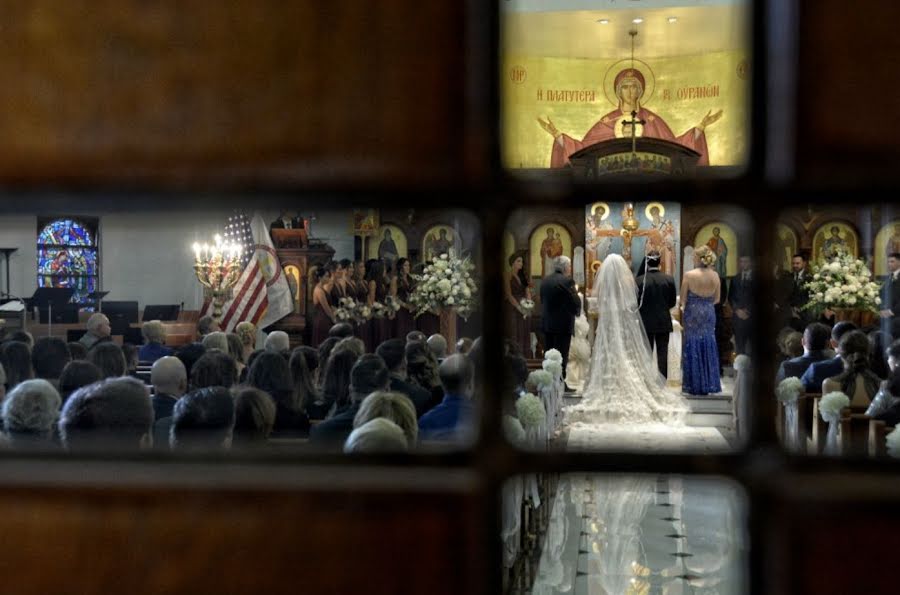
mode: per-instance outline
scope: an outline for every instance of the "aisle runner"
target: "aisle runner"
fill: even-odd
[[[603,450],[657,452],[721,453],[732,450],[724,436],[714,427],[689,427],[675,428],[662,424],[618,425],[612,424],[589,424],[577,423],[570,426],[566,449],[570,451],[575,450]]]

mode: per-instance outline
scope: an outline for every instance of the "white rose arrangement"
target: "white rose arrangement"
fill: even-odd
[[[532,299],[524,298],[519,301],[519,305],[523,312],[523,317],[526,318],[532,315],[532,313],[535,307],[535,303]]]
[[[527,393],[516,400],[516,408],[517,416],[522,426],[526,429],[536,427],[543,423],[546,419],[546,412],[543,404],[540,398],[531,393]]]
[[[800,379],[796,377],[789,377],[781,381],[776,389],[776,396],[779,402],[784,403],[796,402],[800,394],[803,390],[803,385]]]
[[[531,386],[535,386],[538,390],[552,385],[554,381],[554,377],[552,373],[543,369],[541,370],[535,370],[530,373],[527,379],[526,383]]]
[[[353,322],[361,324],[365,322],[372,316],[367,305],[357,302],[353,297],[341,297],[334,313],[337,320],[341,322]]]
[[[393,313],[390,307],[380,302],[375,301],[371,306],[371,317],[380,319],[387,318]]]
[[[864,260],[855,258],[846,250],[836,249],[831,260],[820,265],[805,286],[810,296],[810,301],[804,308],[819,312],[826,309],[847,308],[877,312],[881,303],[880,294],[880,285],[872,279],[872,274]]]
[[[402,307],[401,301],[394,296],[390,295],[385,297],[384,305],[391,313],[395,313],[399,311]]]
[[[556,349],[551,349],[544,352],[544,360],[550,360],[560,362],[562,362],[562,355],[560,351]]]
[[[474,267],[469,258],[459,259],[451,248],[448,254],[443,254],[431,264],[426,266],[422,274],[413,276],[417,283],[409,299],[409,303],[415,308],[416,316],[429,312],[437,312],[445,308],[454,308],[462,318],[466,319],[475,310],[477,287],[474,277]]]
[[[504,433],[508,441],[515,446],[521,446],[525,445],[526,439],[526,434],[521,422],[517,418],[510,415],[504,415],[503,422]]]
[[[542,364],[542,368],[546,371],[553,375],[554,378],[560,378],[562,375],[562,362],[560,361],[545,359]]]
[[[822,397],[819,403],[819,411],[820,415],[824,421],[836,420],[839,416],[842,409],[850,406],[850,398],[845,394],[839,391],[835,391],[826,394]]]

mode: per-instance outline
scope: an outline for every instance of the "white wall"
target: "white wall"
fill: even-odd
[[[137,300],[141,307],[150,304],[183,304],[186,309],[197,309],[202,302],[202,292],[192,270],[193,256],[191,245],[195,242],[210,242],[214,233],[222,231],[231,211],[224,209],[220,211],[162,211],[131,213],[94,213],[100,220],[101,288],[109,292],[108,300]],[[10,260],[11,294],[29,297],[36,289],[36,233],[37,217],[33,215],[0,215],[0,247],[19,247]],[[349,235],[350,211],[332,211],[316,215],[318,219],[313,224],[313,235],[328,242],[336,250],[335,259],[353,258],[353,237]],[[5,263],[0,256],[0,286],[5,292]],[[278,213],[263,212],[267,221],[273,220]]]

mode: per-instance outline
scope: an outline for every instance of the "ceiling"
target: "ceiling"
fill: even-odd
[[[604,0],[600,1],[576,0],[511,0],[503,3],[504,50],[511,54],[550,57],[591,58],[620,58],[629,55],[631,41],[628,31],[636,28],[635,49],[636,56],[646,58],[689,55],[749,48],[749,5],[741,1],[669,2],[665,0]],[[643,18],[643,23],[633,24],[635,18]],[[599,19],[608,19],[608,24],[599,23]],[[560,10],[560,6],[573,8]]]

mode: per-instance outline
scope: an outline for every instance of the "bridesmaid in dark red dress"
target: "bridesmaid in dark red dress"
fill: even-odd
[[[405,258],[397,259],[397,274],[392,277],[391,284],[391,295],[401,303],[401,309],[396,313],[394,325],[394,336],[401,339],[405,339],[406,335],[416,329],[414,311],[409,299],[414,289],[414,281],[410,275],[411,267],[409,260]]]
[[[329,267],[332,272],[332,288],[330,292],[330,301],[334,308],[340,307],[340,300],[348,295],[348,289],[346,278],[347,269],[344,262],[350,263],[348,259],[335,263],[329,263]]]
[[[311,342],[312,346],[317,346],[328,337],[328,332],[334,323],[333,304],[329,301],[332,278],[327,266],[321,266],[316,271],[317,283],[313,291],[313,308]]]
[[[358,304],[366,304],[368,301],[368,285],[365,279],[365,262],[360,260],[352,263],[349,269],[350,281],[348,288],[348,295],[354,298]],[[359,323],[355,325],[355,336],[363,341],[366,347],[367,352],[372,352],[371,342],[370,321]]]
[[[371,258],[367,263],[366,279],[368,283],[368,303],[371,307],[376,301],[384,304],[385,298],[390,292],[389,283],[385,275],[383,261]],[[392,337],[391,332],[392,321],[386,318],[371,319],[371,346],[372,352],[384,341]]]
[[[504,288],[506,301],[505,305],[507,332],[512,340],[521,349],[521,354],[527,358],[531,355],[530,334],[530,318],[525,318],[520,303],[523,299],[531,299],[531,292],[528,278],[524,270],[524,256],[520,253],[513,253],[508,260],[511,270]]]

